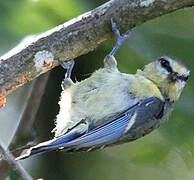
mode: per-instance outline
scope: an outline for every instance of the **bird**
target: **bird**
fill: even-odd
[[[136,74],[128,74],[120,72],[117,66],[117,62],[114,56],[123,42],[131,36],[131,31],[121,35],[113,19],[111,18],[112,29],[116,40],[116,44],[111,52],[104,58],[104,67],[96,71],[88,78],[82,81],[74,83],[71,79],[71,74],[74,64],[74,60],[64,62],[60,62],[61,66],[67,70],[62,85],[62,89],[61,98],[59,102],[60,110],[55,122],[56,126],[53,131],[55,134],[53,139],[40,143],[28,149],[26,153],[16,158],[16,160],[24,159],[34,155],[55,150],[62,150],[65,152],[78,152],[83,151],[87,152],[98,149],[133,141],[146,135],[156,129],[169,118],[175,103],[178,99],[189,77],[190,72],[184,64],[176,58],[168,56],[163,56],[137,70]]]

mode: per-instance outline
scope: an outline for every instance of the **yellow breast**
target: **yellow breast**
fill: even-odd
[[[137,97],[142,98],[153,97],[153,96],[158,98],[162,100],[164,100],[164,99],[159,89],[154,83],[143,76],[139,75],[135,74],[131,80],[130,88],[129,91],[137,96]]]

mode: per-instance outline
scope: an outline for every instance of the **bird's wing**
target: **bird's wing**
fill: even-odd
[[[28,157],[34,154],[42,153],[48,151],[59,149],[74,149],[78,150],[84,148],[89,149],[94,147],[98,147],[116,142],[131,128],[135,126],[139,126],[144,123],[150,119],[156,118],[157,119],[161,118],[163,110],[164,102],[159,99],[155,97],[149,97],[151,98],[146,98],[129,108],[125,111],[115,116],[112,120],[107,123],[95,128],[90,131],[83,134],[80,134],[74,129],[68,133],[61,136],[53,139],[49,141],[44,142],[37,145],[28,150],[27,154],[17,158],[18,159],[23,159]]]
[[[100,126],[81,136],[70,141],[64,144],[64,147],[75,147],[75,149],[84,148],[88,147],[89,148],[94,146],[110,144],[117,141],[117,140],[121,138],[124,133],[130,130],[130,128],[140,126],[146,122],[154,118],[159,119],[161,118],[163,114],[162,115],[164,104],[164,102],[159,99],[155,97],[149,97],[151,98],[146,98],[144,99],[140,102],[131,107],[130,108],[114,117],[112,120],[107,123]]]

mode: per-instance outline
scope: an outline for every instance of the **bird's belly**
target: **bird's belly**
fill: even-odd
[[[101,124],[101,121],[104,121],[106,118],[114,116],[114,114],[118,114],[118,113],[123,111],[137,103],[138,99],[134,98],[131,98],[129,93],[127,91],[123,90],[123,92],[116,91],[114,87],[108,91],[102,89],[91,92],[90,93],[87,98],[81,98],[79,103],[75,104],[72,108],[72,118],[73,120],[77,118],[78,116],[77,112],[81,112],[83,116],[88,122],[93,124],[97,123]],[[87,96],[85,92],[84,96]],[[117,92],[117,94],[114,93]]]

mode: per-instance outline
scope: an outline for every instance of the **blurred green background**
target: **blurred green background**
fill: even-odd
[[[120,71],[128,73],[135,73],[137,68],[139,68],[158,57],[164,55],[170,55],[178,57],[188,66],[191,71],[191,76],[185,89],[171,116],[169,121],[147,136],[140,139],[134,142],[98,151],[88,153],[68,154],[61,152],[52,152],[22,161],[23,165],[34,178],[75,180],[86,180],[90,179],[107,180],[129,179],[144,180],[184,180],[194,180],[194,142],[193,138],[194,134],[194,88],[193,84],[194,54],[194,8],[187,8],[155,19],[133,29],[131,38],[125,43],[116,55]],[[0,55],[2,55],[19,43],[26,36],[40,33],[48,30],[100,5],[107,1],[97,0],[57,0],[53,1],[49,0],[0,0]],[[55,117],[59,110],[58,104],[61,88],[60,84],[64,76],[64,70],[60,67],[53,69],[39,110],[37,115],[37,119],[35,123],[36,137],[35,141],[39,142],[52,137],[51,131],[54,127],[54,123]],[[0,110],[0,142],[6,146],[8,145],[18,124],[18,120],[23,110],[25,102],[31,83],[28,84],[18,89],[7,97],[7,102],[6,107]],[[76,59],[76,64],[73,73],[73,79],[81,80],[87,78],[90,73],[103,66],[103,59],[110,51],[114,44],[114,40],[110,40],[102,45],[92,52]],[[9,174],[12,179],[19,179],[13,169]]]

